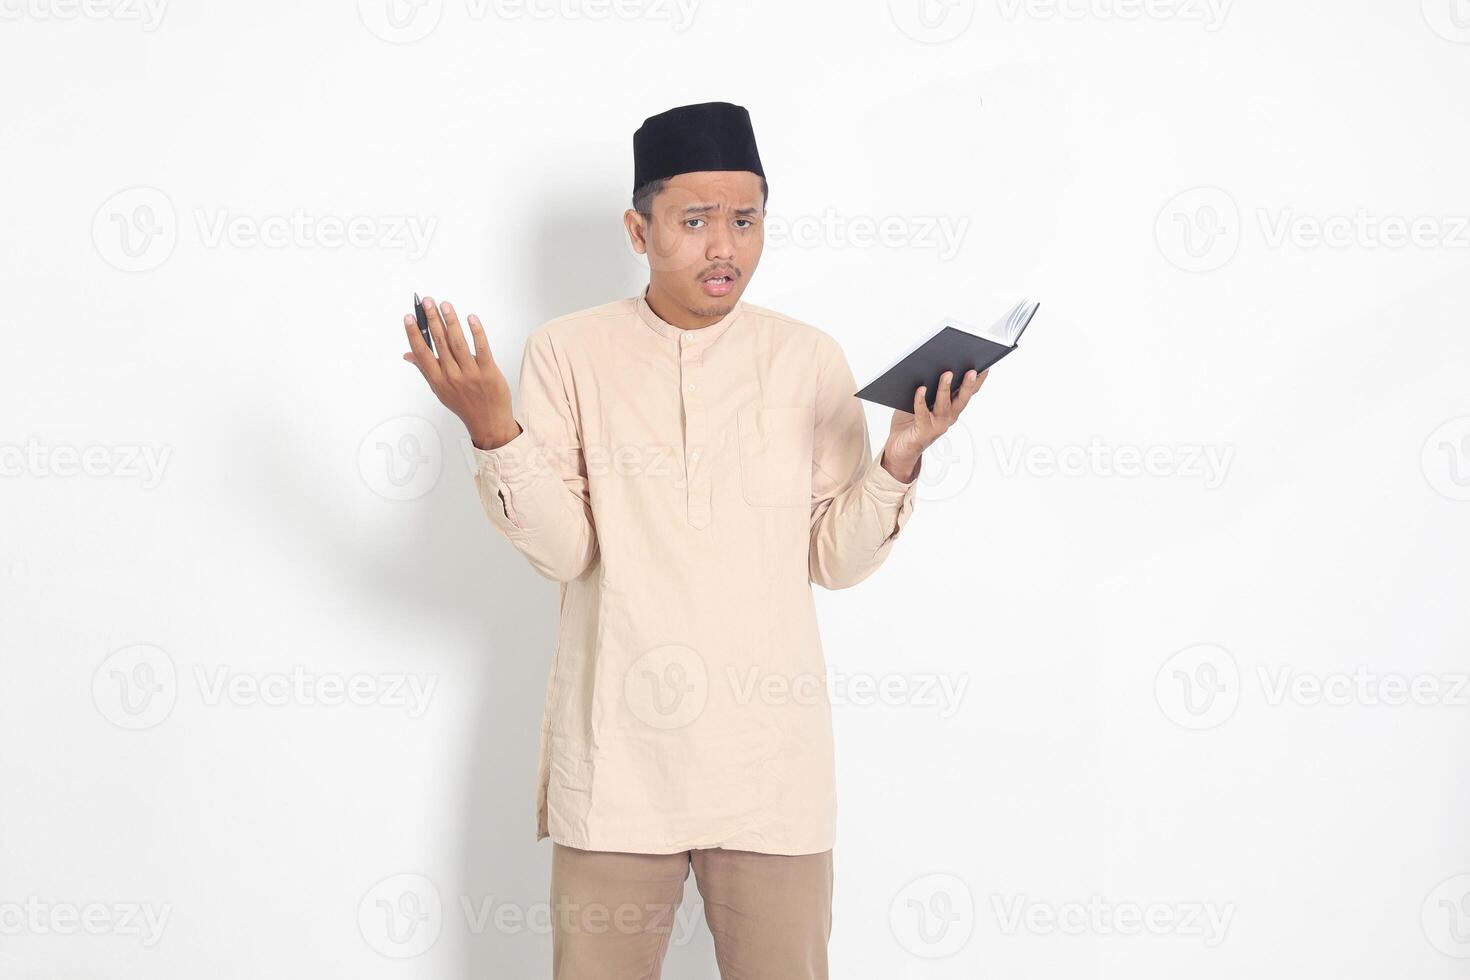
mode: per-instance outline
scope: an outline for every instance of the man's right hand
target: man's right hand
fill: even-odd
[[[473,313],[468,319],[475,350],[468,347],[455,311],[449,303],[437,304],[429,297],[423,297],[422,303],[438,356],[424,342],[413,313],[403,319],[411,350],[403,358],[418,367],[436,397],[465,424],[473,444],[479,449],[494,449],[512,440],[522,431],[512,415],[512,401],[509,385],[493,359],[481,323]]]

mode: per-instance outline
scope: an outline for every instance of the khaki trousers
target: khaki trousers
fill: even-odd
[[[701,895],[722,980],[827,980],[827,945],[831,931],[832,851],[793,857],[713,848],[658,855],[581,850],[553,843],[551,894],[554,980],[658,980],[673,930],[674,919],[691,866]]]

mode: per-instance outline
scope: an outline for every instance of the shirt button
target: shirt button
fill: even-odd
[[[695,384],[690,382],[687,386],[687,390],[691,391],[695,390]]]
[[[700,452],[696,450],[691,453],[691,460],[696,462],[699,458]]]
[[[683,343],[687,345],[691,343],[695,340],[695,337],[689,333],[685,333],[682,338]]]

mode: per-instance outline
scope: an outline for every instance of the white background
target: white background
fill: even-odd
[[[415,289],[481,314],[500,359],[513,372],[526,334],[548,318],[637,292],[647,272],[622,240],[634,130],[645,116],[688,101],[731,100],[750,108],[771,182],[771,240],[747,298],[832,332],[862,381],[940,316],[986,322],[1028,293],[1044,304],[1020,351],[998,368],[950,442],[930,449],[915,517],[884,568],[855,590],[818,595],[835,694],[840,796],[834,978],[1470,977],[1470,767],[1466,767],[1470,484],[1469,6],[1462,0],[1235,2],[1192,0],[899,0],[850,4],[651,0],[491,6],[469,0],[322,4],[2,0],[0,258],[5,316],[0,398],[0,975],[7,977],[544,977],[549,844],[534,842],[535,736],[556,624],[556,594],[487,523],[472,490],[462,431],[404,362],[401,318]],[[692,887],[666,976],[716,976]],[[349,683],[366,703],[322,704]],[[875,447],[889,413],[869,407]]]

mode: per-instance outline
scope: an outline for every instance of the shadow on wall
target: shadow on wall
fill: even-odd
[[[397,507],[362,512],[344,505],[331,480],[308,477],[322,464],[319,455],[292,456],[290,432],[252,429],[239,435],[240,464],[267,477],[275,496],[251,498],[256,507],[265,499],[270,519],[287,523],[302,560],[322,559],[365,617],[382,624],[433,623],[435,640],[432,652],[451,678],[476,686],[470,697],[470,746],[445,744],[443,758],[468,760],[456,814],[439,825],[458,826],[458,846],[451,849],[455,871],[436,881],[443,907],[442,930],[431,955],[453,960],[449,975],[471,978],[534,978],[550,976],[549,889],[551,842],[535,840],[535,803],[540,721],[557,633],[558,585],[540,576],[485,518],[470,475],[467,437],[452,415],[439,411],[433,424],[443,444],[442,473],[430,491]],[[638,293],[647,282],[646,265],[622,242],[621,210],[604,199],[594,202],[563,202],[543,220],[531,245],[532,266],[514,281],[528,293],[507,298],[508,303],[529,312],[528,321],[502,337],[495,358],[506,372],[518,372],[525,338],[540,322]],[[712,945],[691,874],[666,961],[665,976],[718,980]],[[509,287],[489,280],[487,289]]]
[[[432,563],[417,555],[399,567],[423,569],[423,576],[415,576],[427,602],[442,603],[451,595],[458,610],[470,610],[485,638],[470,651],[488,663],[476,713],[478,725],[465,779],[461,894],[474,897],[477,915],[489,910],[493,915],[469,936],[460,975],[466,979],[550,977],[551,943],[545,914],[528,914],[549,900],[551,841],[535,841],[535,790],[539,727],[555,640],[558,585],[539,576],[481,514],[468,483],[455,494],[468,497],[486,534],[471,534],[461,519],[463,508],[456,505],[452,524],[433,508],[421,508],[422,534],[431,543]],[[600,199],[566,201],[546,214],[527,253],[532,263],[522,281],[529,292],[516,305],[533,313],[520,339],[542,321],[639,293],[647,282],[646,263],[629,248],[621,221],[623,203]],[[718,980],[713,950],[691,874],[667,957],[664,975],[701,980]],[[494,925],[493,910],[501,901],[518,904],[535,926],[512,935]],[[503,368],[519,370],[521,350],[496,355]],[[415,588],[402,581],[394,587]]]

